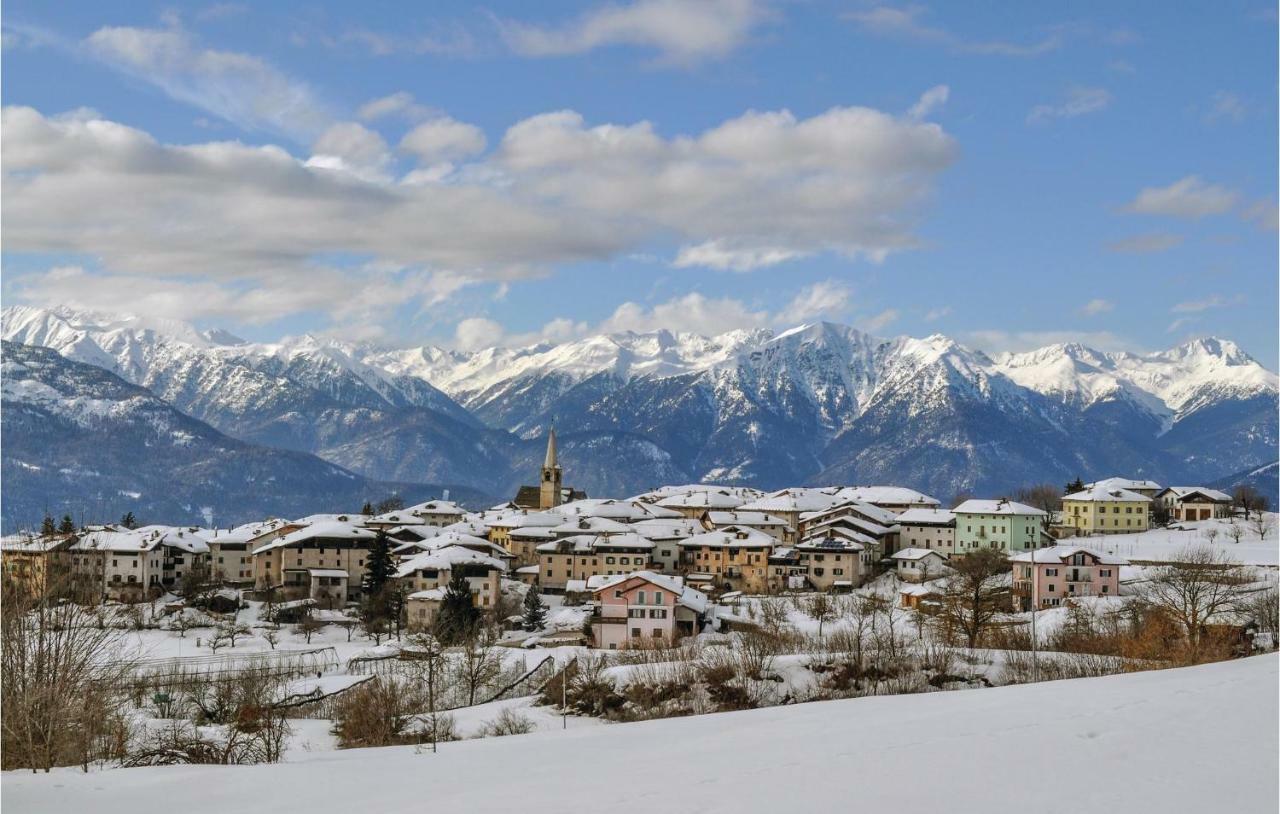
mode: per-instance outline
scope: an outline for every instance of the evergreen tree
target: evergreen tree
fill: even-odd
[[[55,534],[57,530],[53,519],[50,515],[46,514],[42,522],[41,529],[41,536],[51,536]]]
[[[68,514],[65,514],[58,528],[59,533],[68,535],[74,533],[75,527],[72,517]]]
[[[374,508],[371,502],[366,500],[361,509],[360,512],[362,515],[371,516],[374,512]]]
[[[122,518],[120,524],[127,529],[136,529],[138,524],[133,513],[129,510]]]
[[[465,640],[473,634],[480,620],[480,611],[474,607],[469,584],[463,568],[456,565],[452,570],[436,620],[436,636],[448,646]]]
[[[523,626],[526,631],[533,631],[538,630],[544,625],[547,614],[547,608],[543,603],[538,592],[535,587],[530,586],[524,597],[523,608]]]
[[[396,569],[390,550],[390,543],[385,531],[379,529],[368,557],[362,588],[365,595],[369,597],[381,594],[388,582],[394,575]]]
[[[1085,490],[1085,485],[1079,477],[1077,477],[1074,482],[1067,484],[1064,489],[1064,494],[1073,494]]]

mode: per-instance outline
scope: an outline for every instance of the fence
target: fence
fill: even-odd
[[[277,678],[291,678],[313,674],[317,675],[337,667],[339,663],[335,649],[331,647],[303,650],[262,651],[250,653],[233,653],[141,660],[128,665],[136,683],[151,686],[180,685],[194,678],[213,678],[253,671]]]

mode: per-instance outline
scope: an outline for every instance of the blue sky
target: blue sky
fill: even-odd
[[[1106,349],[1159,349],[1200,334],[1231,337],[1273,369],[1277,365],[1276,138],[1276,18],[1266,3],[983,3],[918,5],[750,0],[643,0],[610,4],[176,3],[6,3],[3,29],[5,302],[64,304],[182,318],[261,340],[311,330],[355,339],[477,347],[662,327],[708,333],[832,318],[883,335],[944,333],[993,352],[1074,339]]]

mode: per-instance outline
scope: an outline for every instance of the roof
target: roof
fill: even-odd
[[[932,525],[937,526],[954,524],[956,514],[949,510],[934,508],[913,508],[905,511],[896,517],[899,525]]]
[[[1126,489],[1101,484],[1097,484],[1090,488],[1064,496],[1063,500],[1082,502],[1151,502],[1151,498]]]
[[[658,501],[656,505],[665,508],[675,509],[680,508],[721,509],[735,509],[747,501],[740,495],[723,490],[709,490],[692,492],[670,496]]]
[[[1108,554],[1100,553],[1092,549],[1080,546],[1067,546],[1059,545],[1016,554],[1009,559],[1013,562],[1030,562],[1051,564],[1063,562],[1076,553],[1087,553],[1097,558],[1101,564],[1122,565],[1128,565],[1128,560]]]
[[[794,547],[799,550],[810,551],[820,550],[857,551],[865,550],[865,545],[860,542],[846,538],[832,537],[806,539]]]
[[[708,511],[707,516],[708,521],[717,526],[735,525],[748,526],[757,526],[770,525],[785,526],[787,521],[780,517],[761,511],[755,511],[734,510],[732,511]]]
[[[880,505],[896,505],[941,506],[940,501],[930,496],[909,488],[894,486],[854,486],[841,489],[835,495],[840,498],[860,501]]]
[[[928,549],[914,548],[907,548],[894,553],[891,558],[897,560],[918,561],[931,555],[936,557],[943,558],[939,552]]]
[[[304,527],[271,541],[255,550],[254,554],[278,548],[286,547],[316,538],[331,539],[345,539],[372,542],[377,536],[376,532],[352,522],[329,520],[323,520]]]
[[[816,489],[797,488],[793,489],[784,489],[738,507],[746,511],[781,512],[794,513],[823,510],[840,501],[834,496]]]
[[[1162,488],[1160,484],[1150,480],[1138,480],[1120,477],[1111,477],[1091,483],[1085,485],[1087,489],[1099,486],[1106,488],[1117,488],[1131,490],[1159,490]]]
[[[971,499],[965,501],[952,510],[955,514],[985,514],[1035,516],[1041,517],[1048,516],[1046,512],[1018,502],[1005,500]]]
[[[396,578],[403,578],[423,569],[450,570],[456,565],[482,565],[492,569],[504,571],[508,568],[504,562],[496,558],[459,546],[451,546],[418,554],[408,558],[401,563],[395,574]]]
[[[584,533],[607,534],[619,534],[629,531],[628,526],[624,524],[608,518],[597,516],[583,516],[575,519],[571,519],[558,526],[552,527],[552,532],[558,534],[575,534]]]
[[[1194,495],[1199,494],[1214,502],[1232,502],[1233,498],[1226,493],[1211,488],[1194,486],[1169,486],[1157,495],[1162,496],[1166,493],[1172,493],[1177,500],[1184,500]]]
[[[894,525],[897,521],[897,515],[892,511],[868,502],[857,500],[844,500],[823,510],[803,513],[800,519],[811,525],[842,517],[861,516],[862,519],[887,527]]]
[[[759,530],[743,526],[729,526],[724,528],[691,536],[679,541],[681,547],[756,548],[767,547],[772,548],[777,542],[775,538]]]
[[[311,576],[316,577],[329,577],[348,578],[349,574],[346,570],[338,569],[320,569],[307,569]]]
[[[592,593],[599,593],[634,579],[640,579],[668,591],[677,597],[677,603],[697,612],[702,613],[706,611],[708,604],[707,596],[701,592],[686,586],[680,578],[660,574],[650,571],[638,571],[622,576],[616,577],[592,589]]]

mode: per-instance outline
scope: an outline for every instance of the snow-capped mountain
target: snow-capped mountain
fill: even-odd
[[[2,424],[3,530],[37,526],[46,512],[97,521],[114,520],[131,511],[135,516],[177,522],[233,524],[275,515],[295,516],[313,511],[357,510],[363,501],[400,493],[407,499],[438,496],[444,487],[376,482],[306,453],[269,449],[234,439],[181,412],[149,392],[97,366],[71,361],[47,348],[3,342],[2,359],[4,420]]]
[[[561,434],[567,482],[595,493],[635,492],[674,480],[715,480],[769,487],[810,482],[896,482],[947,497],[962,491],[996,491],[1032,481],[1125,474],[1189,482],[1209,480],[1275,459],[1277,377],[1229,341],[1205,338],[1157,354],[1104,353],[1071,343],[993,358],[944,337],[879,339],[845,326],[822,322],[785,331],[737,331],[712,337],[665,331],[603,335],[559,343],[464,352],[432,347],[390,349],[311,336],[259,344],[185,325],[56,310],[12,307],[4,312],[4,338],[53,348],[69,358],[107,368],[234,437],[317,454],[373,478],[465,483],[500,496],[528,478],[536,466],[540,436],[553,421]]]

